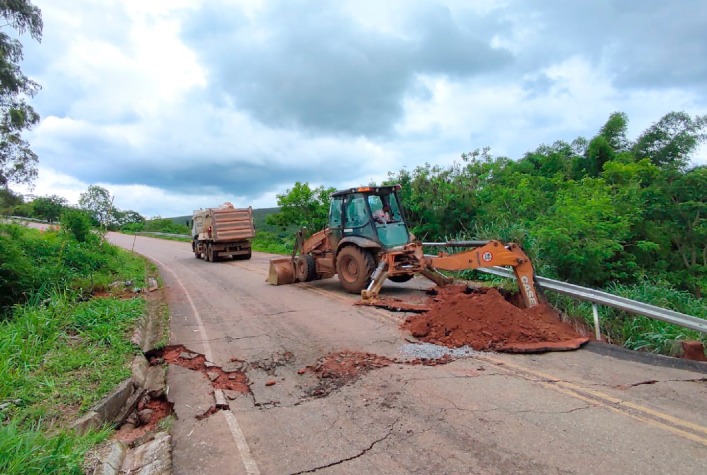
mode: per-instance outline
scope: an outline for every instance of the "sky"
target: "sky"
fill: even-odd
[[[707,114],[707,10],[703,0],[572,0],[436,0],[307,0],[32,0],[42,11],[44,26],[41,44],[23,37],[24,53],[23,71],[43,88],[30,102],[43,119],[26,137],[39,157],[39,176],[32,189],[13,185],[13,190],[43,196],[57,194],[74,205],[91,184],[108,189],[118,209],[136,211],[148,218],[180,216],[229,201],[238,207],[271,207],[296,181],[340,189],[384,180],[389,173],[429,163],[446,166],[473,150],[489,146],[493,155],[518,159],[543,144],[595,136],[613,111],[628,114],[630,140],[671,111],[684,111],[693,116]],[[693,156],[694,164],[707,164],[707,146]]]

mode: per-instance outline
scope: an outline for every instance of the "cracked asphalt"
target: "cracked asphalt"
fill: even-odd
[[[369,372],[320,398],[308,395],[319,382],[313,373],[300,371],[329,353],[349,350],[399,359],[410,338],[397,327],[406,315],[353,305],[356,297],[343,293],[336,279],[277,287],[265,284],[269,255],[256,253],[250,261],[207,262],[194,259],[189,244],[148,238],[109,234],[110,241],[154,259],[160,269],[171,314],[170,344],[180,344],[221,366],[234,359],[246,362],[251,394],[233,396],[227,409],[198,420],[214,403],[213,389],[204,374],[171,365],[168,374],[169,393],[177,418],[172,429],[174,474],[346,474],[569,473],[704,474],[707,462],[707,370],[674,368],[614,357],[587,350],[537,355],[474,353],[444,365],[427,366],[396,363]],[[419,289],[429,285],[422,279],[402,284],[385,284],[384,295],[419,299]]]

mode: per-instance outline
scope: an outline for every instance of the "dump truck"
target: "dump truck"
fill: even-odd
[[[230,257],[234,259],[251,259],[251,241],[255,236],[252,207],[239,209],[227,202],[217,208],[207,208],[194,211],[192,221],[192,251],[197,259],[203,258],[210,262],[216,262],[225,257]]]
[[[439,285],[451,284],[454,280],[439,270],[457,271],[482,267],[510,266],[514,271],[525,306],[529,308],[539,304],[533,267],[529,258],[517,244],[498,241],[462,241],[443,243],[446,248],[469,248],[458,253],[439,252],[435,255],[423,254],[423,245],[408,229],[402,204],[399,197],[400,185],[368,186],[337,191],[330,196],[328,227],[309,236],[302,229],[297,233],[295,245],[291,256],[271,259],[267,282],[278,285],[309,281],[337,276],[346,291],[361,294],[363,301],[371,302],[377,299],[384,281],[405,282],[417,275],[423,275]]]

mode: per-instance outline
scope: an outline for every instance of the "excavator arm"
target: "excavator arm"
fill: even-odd
[[[534,271],[531,261],[519,246],[513,243],[506,245],[498,241],[492,240],[482,246],[451,255],[444,253],[436,257],[425,256],[428,266],[437,269],[454,271],[499,266],[512,266],[526,308],[534,307],[539,303],[534,281]]]
[[[439,273],[438,270],[458,271],[463,270],[499,266],[512,266],[523,299],[526,307],[530,308],[540,304],[535,286],[534,273],[531,261],[518,245],[512,243],[506,244],[494,240],[474,243],[476,247],[456,254],[440,253],[436,256],[423,255],[421,243],[412,243],[406,246],[404,250],[385,253],[381,258],[378,266],[375,270],[368,288],[362,291],[362,298],[366,301],[371,301],[377,298],[379,292],[383,282],[387,277],[411,271],[415,273],[419,273],[440,285],[451,283],[452,279]],[[449,245],[454,246],[454,242]]]

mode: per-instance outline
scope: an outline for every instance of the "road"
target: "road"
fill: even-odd
[[[369,371],[349,384],[314,396],[311,390],[320,382],[312,372],[300,372],[331,352],[356,351],[400,359],[412,347],[399,327],[404,315],[352,304],[356,297],[343,293],[335,279],[277,287],[265,284],[269,255],[255,252],[251,260],[210,263],[195,259],[188,243],[110,233],[111,242],[149,257],[157,264],[163,278],[171,316],[170,343],[182,345],[220,366],[234,359],[246,361],[251,394],[230,401],[230,408],[198,419],[214,403],[210,381],[201,373],[170,365],[168,377],[169,393],[177,418],[172,429],[174,474],[362,474],[453,474],[564,473],[707,474],[707,375],[704,371],[670,368],[607,356],[588,350],[537,355],[475,354],[443,365],[427,366],[398,363]],[[416,279],[406,284],[385,284],[384,292],[403,296],[417,294],[422,283]]]

